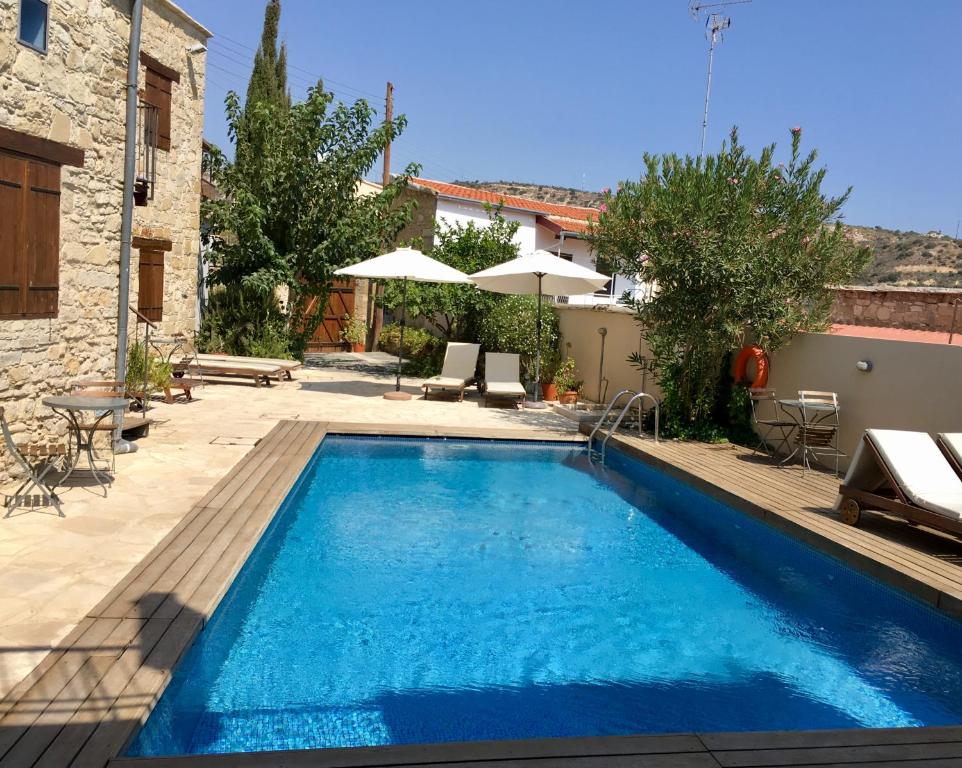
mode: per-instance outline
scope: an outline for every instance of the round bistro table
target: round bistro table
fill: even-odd
[[[125,398],[113,397],[96,397],[76,395],[46,397],[42,400],[43,404],[68,421],[70,431],[76,440],[68,440],[68,448],[67,471],[60,482],[66,481],[78,466],[82,452],[86,451],[91,474],[103,489],[106,495],[109,472],[100,472],[95,466],[94,435],[104,420],[127,408],[128,402]],[[80,417],[84,412],[92,412],[95,416],[92,422],[82,423]]]

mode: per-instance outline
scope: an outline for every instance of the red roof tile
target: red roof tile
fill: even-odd
[[[557,234],[562,232],[569,233],[577,233],[582,234],[587,232],[589,228],[589,221],[586,219],[580,220],[567,217],[542,215],[538,215],[536,219],[536,223],[549,229]]]
[[[945,332],[927,331],[887,327],[866,326],[843,324],[833,324],[828,332],[834,335],[876,339],[920,342],[924,343],[949,344],[949,334]],[[952,341],[952,345],[962,346],[962,334],[956,333]]]
[[[429,179],[415,178],[410,181],[414,185],[430,189],[444,197],[485,202],[495,205],[502,204],[507,208],[529,211],[582,221],[597,215],[597,210],[592,208],[554,204],[526,198],[501,194],[479,189]]]

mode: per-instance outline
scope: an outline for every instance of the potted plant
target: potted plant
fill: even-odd
[[[540,376],[540,383],[542,390],[542,399],[546,401],[558,401],[558,392],[555,383],[555,379],[560,363],[560,354],[555,350],[546,350],[541,359]]]
[[[580,383],[576,376],[575,362],[572,358],[568,358],[558,365],[554,378],[554,382],[561,404],[570,405],[576,403],[578,398],[578,387]]]
[[[350,314],[343,316],[346,323],[344,328],[341,333],[343,340],[351,345],[352,352],[358,353],[365,351],[365,344],[367,332],[366,324],[359,318],[355,317]]]

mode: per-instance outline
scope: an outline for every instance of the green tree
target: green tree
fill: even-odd
[[[289,106],[291,102],[290,95],[287,87],[286,46],[282,44],[279,55],[277,46],[278,30],[281,8],[280,0],[269,0],[266,6],[261,41],[254,58],[254,63],[248,86],[244,111],[251,111],[258,103],[269,102]]]
[[[398,196],[418,166],[411,165],[379,194],[358,196],[358,182],[370,171],[390,136],[398,136],[407,124],[403,115],[389,124],[374,124],[375,111],[362,99],[350,105],[332,104],[332,96],[319,87],[310,90],[306,100],[288,107],[267,101],[257,103],[252,109],[242,111],[237,94],[230,92],[225,100],[229,133],[235,145],[234,163],[217,152],[213,174],[220,194],[217,200],[205,201],[202,210],[210,253],[210,284],[224,286],[230,304],[258,307],[257,327],[270,327],[281,312],[274,297],[282,286],[290,291],[282,324],[291,351],[299,356],[322,318],[313,308],[324,306],[334,270],[382,253],[410,219],[412,203],[401,202]],[[241,125],[249,141],[237,141]]]
[[[407,290],[407,310],[409,315],[424,317],[445,340],[477,341],[480,323],[499,299],[497,294],[479,290],[473,285],[409,283]],[[473,221],[463,225],[458,223],[437,229],[431,257],[467,274],[471,274],[515,258],[518,254],[518,247],[513,241],[520,223],[506,221],[498,209],[492,208],[488,211],[491,222],[488,226],[476,226]],[[398,309],[402,302],[402,287],[400,281],[390,281],[385,284],[383,304],[390,309]]]
[[[645,172],[638,182],[623,182],[614,194],[608,192],[599,219],[590,236],[593,248],[625,274],[636,275],[655,286],[651,301],[630,301],[651,351],[664,397],[663,411],[668,429],[679,435],[706,436],[717,434],[717,404],[726,356],[751,338],[771,353],[800,331],[824,329],[832,302],[831,286],[843,283],[858,274],[871,255],[868,248],[858,246],[846,238],[838,217],[851,189],[835,198],[821,192],[826,170],[815,168],[816,153],[800,154],[801,130],[793,129],[789,164],[774,164],[775,144],[766,147],[756,160],[739,143],[736,129],[717,155],[703,158],[645,155]]]

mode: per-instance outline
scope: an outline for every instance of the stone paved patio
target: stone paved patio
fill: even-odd
[[[472,388],[463,403],[420,399],[416,380],[402,380],[402,386],[417,397],[409,402],[388,402],[380,396],[395,383],[389,358],[377,354],[328,356],[296,373],[295,381],[258,388],[244,381],[211,384],[196,391],[194,402],[155,403],[149,415],[156,420],[148,437],[140,440],[138,453],[118,456],[116,479],[105,499],[97,488],[79,485],[61,490],[66,518],[58,518],[52,510],[15,510],[12,517],[0,521],[0,568],[5,576],[0,587],[0,697],[27,674],[60,639],[173,528],[201,497],[281,419],[312,419],[336,422],[387,423],[417,426],[476,427],[576,432],[576,424],[550,411],[525,411],[483,407]]]

